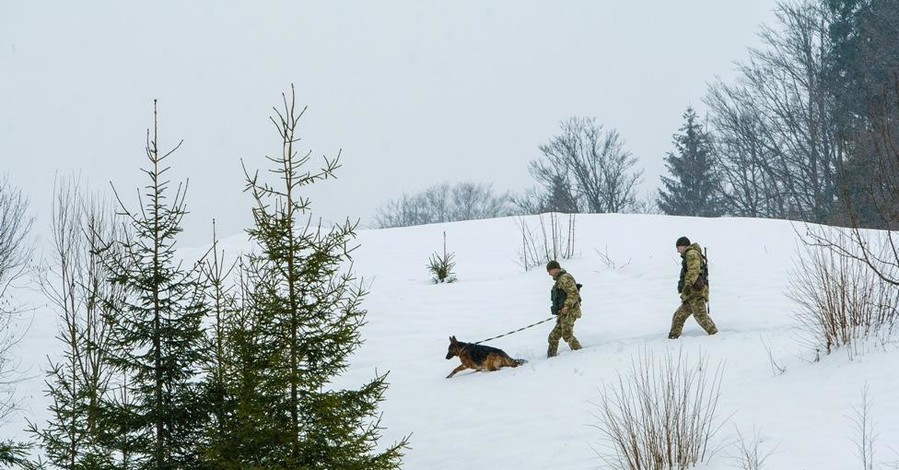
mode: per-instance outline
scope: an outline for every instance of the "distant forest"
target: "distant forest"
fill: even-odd
[[[683,125],[673,133],[672,150],[663,156],[668,173],[661,176],[657,192],[644,200],[635,193],[643,173],[616,130],[592,117],[571,117],[561,120],[559,131],[539,147],[539,157],[528,164],[535,185],[518,193],[498,193],[488,184],[438,182],[416,194],[405,194],[380,206],[372,222],[378,228],[547,212],[577,213],[642,212],[695,216],[734,216],[784,219],[834,225],[873,228],[895,228],[899,214],[899,131],[899,3],[891,0],[819,0],[778,4],[775,24],[764,26],[759,34],[763,45],[749,50],[749,59],[738,64],[738,76],[731,81],[713,81],[702,98],[707,110],[703,117],[690,107],[683,112]]]

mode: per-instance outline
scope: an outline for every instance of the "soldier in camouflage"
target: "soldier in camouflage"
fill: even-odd
[[[685,321],[692,315],[707,334],[712,335],[718,332],[715,324],[708,314],[706,304],[709,298],[709,290],[705,260],[700,247],[698,243],[691,243],[687,237],[680,237],[676,242],[676,248],[682,258],[682,267],[678,284],[678,291],[682,303],[674,314],[668,339],[677,339],[681,334]]]
[[[549,344],[546,357],[555,357],[558,352],[559,339],[564,339],[568,344],[571,350],[577,350],[583,348],[573,333],[574,324],[577,319],[581,317],[580,300],[577,284],[572,275],[563,270],[557,261],[553,260],[546,265],[547,272],[553,279],[555,283],[551,291],[552,314],[557,316],[556,325],[550,333],[548,340]]]

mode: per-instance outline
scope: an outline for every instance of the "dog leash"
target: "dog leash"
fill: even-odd
[[[512,331],[507,332],[499,335],[476,342],[471,344],[478,344],[482,343],[516,333],[535,326],[557,318],[556,316],[553,316],[543,320]]]

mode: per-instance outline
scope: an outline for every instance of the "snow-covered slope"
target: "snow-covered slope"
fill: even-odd
[[[405,468],[426,470],[450,468],[509,469],[573,469],[606,468],[595,452],[603,446],[596,415],[601,387],[627,372],[638,353],[682,353],[696,359],[704,355],[711,365],[724,367],[717,414],[723,425],[713,444],[720,449],[707,468],[736,468],[734,439],[737,429],[745,435],[759,434],[761,451],[771,454],[764,469],[861,469],[853,421],[866,386],[876,438],[874,445],[876,463],[887,469],[899,461],[899,355],[895,343],[852,358],[839,352],[818,362],[799,340],[794,302],[786,296],[787,280],[800,242],[793,225],[785,221],[725,218],[711,219],[612,214],[577,216],[575,232],[575,257],[560,262],[583,286],[583,316],[574,329],[585,349],[571,353],[563,341],[558,358],[545,359],[546,337],[553,324],[549,322],[488,342],[515,357],[529,360],[525,366],[491,373],[461,372],[451,379],[444,378],[459,362],[444,359],[450,335],[471,343],[548,318],[551,280],[541,266],[526,272],[520,265],[522,235],[516,218],[508,218],[360,232],[354,267],[371,291],[364,303],[369,319],[362,333],[365,342],[352,359],[352,368],[334,384],[353,388],[372,378],[376,372],[390,371],[387,400],[382,405],[385,444],[411,433],[411,448],[404,459]],[[708,248],[712,289],[711,314],[721,333],[709,338],[691,318],[680,340],[666,339],[672,313],[680,303],[675,289],[681,263],[673,243],[682,234]],[[42,355],[55,349],[52,317],[42,308],[20,348],[24,366],[43,367]],[[448,251],[455,254],[457,283],[434,285],[425,267],[431,254],[442,251],[444,232]],[[39,394],[42,378],[37,376],[19,386],[31,418],[41,419],[46,402]],[[237,236],[226,241],[233,248],[243,247]],[[15,421],[3,429],[8,434],[17,432]],[[786,371],[775,374],[772,362]]]

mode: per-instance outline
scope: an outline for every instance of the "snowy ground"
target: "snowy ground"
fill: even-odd
[[[585,349],[571,353],[563,342],[557,359],[544,358],[550,322],[489,342],[515,357],[530,361],[522,367],[490,373],[463,372],[450,379],[444,378],[459,362],[444,359],[450,335],[471,343],[548,318],[551,279],[540,266],[526,273],[520,265],[521,233],[515,218],[360,232],[355,268],[371,291],[367,298],[368,322],[363,331],[365,343],[353,358],[350,370],[336,381],[337,386],[357,387],[379,372],[390,371],[387,399],[382,405],[385,445],[411,433],[411,447],[404,459],[404,468],[425,470],[451,468],[508,469],[579,469],[606,468],[595,452],[603,445],[596,415],[601,387],[627,372],[638,353],[704,355],[711,365],[724,367],[717,417],[724,423],[713,444],[721,449],[709,462],[708,469],[741,468],[733,459],[735,432],[761,435],[761,451],[771,454],[764,469],[862,469],[853,422],[865,388],[873,417],[875,468],[899,468],[899,351],[895,345],[873,346],[851,359],[842,351],[818,361],[799,339],[794,303],[785,293],[799,242],[794,225],[778,220],[682,218],[646,215],[578,215],[575,236],[577,255],[561,264],[583,284],[583,316],[574,329]],[[680,341],[666,339],[671,315],[680,302],[674,290],[681,264],[673,242],[684,234],[708,249],[712,290],[711,313],[721,333],[708,338],[691,318]],[[33,324],[21,344],[22,366],[30,375],[18,388],[28,418],[45,419],[47,401],[41,395],[44,355],[58,348],[53,339],[55,321],[47,309],[38,305]],[[430,254],[441,251],[445,231],[448,251],[455,253],[457,283],[433,285],[425,268]],[[25,437],[17,417],[2,429],[4,437]],[[225,241],[239,248],[239,236]],[[775,373],[774,362],[786,372]]]

